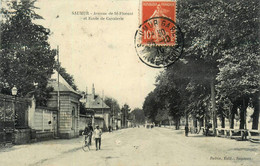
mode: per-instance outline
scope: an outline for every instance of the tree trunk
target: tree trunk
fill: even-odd
[[[234,129],[234,122],[235,114],[233,113],[231,113],[230,118],[230,129]]]
[[[233,106],[231,110],[230,111],[229,117],[230,125],[230,129],[234,129],[234,124],[235,112],[236,112],[238,107],[237,103],[233,103]]]
[[[196,133],[197,131],[197,120],[195,116],[193,116],[193,132]]]
[[[175,122],[176,120],[175,125],[176,130],[179,130],[179,118],[176,118]]]
[[[241,107],[240,114],[240,125],[239,129],[244,129],[245,123],[244,109],[242,108]]]
[[[216,135],[217,122],[216,111],[216,106],[215,93],[214,78],[212,78],[210,83],[211,91],[211,100],[212,108],[213,128],[213,134]]]
[[[225,118],[223,114],[221,116],[221,128],[225,128]]]
[[[203,118],[201,118],[197,121],[199,122],[198,133],[200,132],[201,128],[203,125]]]
[[[259,109],[260,111],[259,102],[259,98],[257,97],[253,103],[254,111],[253,116],[253,120],[252,129],[258,130],[259,116]]]
[[[185,111],[185,136],[188,136],[188,130],[189,132],[188,125],[189,127],[188,118],[188,114],[186,109]]]
[[[204,126],[204,119],[202,117],[200,120],[200,128]]]
[[[188,114],[186,110],[185,113],[185,125],[188,126]]]
[[[246,111],[248,104],[248,99],[243,98],[242,105],[242,107],[240,111],[240,129],[246,129],[247,128],[246,123]]]
[[[204,121],[203,126],[205,128],[207,124],[207,115],[205,113],[204,117]]]

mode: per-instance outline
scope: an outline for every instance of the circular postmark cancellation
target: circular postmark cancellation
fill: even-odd
[[[142,23],[136,31],[134,40],[135,48],[137,54],[141,61],[147,65],[154,68],[164,68],[170,66],[180,58],[183,52],[184,42],[184,36],[179,27],[174,21],[169,18],[165,17],[152,17]]]

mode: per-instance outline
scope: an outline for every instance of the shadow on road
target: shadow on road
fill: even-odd
[[[229,149],[229,151],[252,151],[250,152],[255,151],[256,151],[256,152],[260,149],[254,148],[231,148],[233,149]]]
[[[201,138],[201,137],[205,138],[207,136],[203,135],[197,135],[193,134],[195,135],[188,135],[188,137],[197,138]],[[209,137],[208,135],[207,137]]]

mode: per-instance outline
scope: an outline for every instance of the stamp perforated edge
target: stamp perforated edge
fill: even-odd
[[[176,2],[175,10],[176,14],[176,21],[175,23],[174,21],[172,20],[176,26],[178,25],[176,24],[177,20],[177,1],[179,0],[139,0],[138,16],[138,26],[139,24],[138,29],[142,26],[141,25],[147,20],[142,21],[142,3],[145,2]],[[173,47],[176,45],[169,44],[165,44],[163,45],[154,45],[154,46],[159,47]],[[150,47],[154,47],[153,46],[148,44],[146,46]]]

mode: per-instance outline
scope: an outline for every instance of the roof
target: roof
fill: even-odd
[[[59,74],[59,91],[62,92],[70,92],[74,93],[78,95],[81,95],[71,87],[63,77]],[[51,78],[48,82],[48,86],[51,87],[55,88],[54,89],[54,91],[58,91],[58,73],[55,69],[54,72],[54,74],[52,74]]]
[[[103,109],[101,108],[105,109],[109,109],[110,107],[106,105],[104,101],[97,95],[92,96],[94,95],[92,94],[87,94],[85,100],[86,101],[82,101],[85,103],[85,107],[87,108],[94,109],[100,109],[98,108]]]

